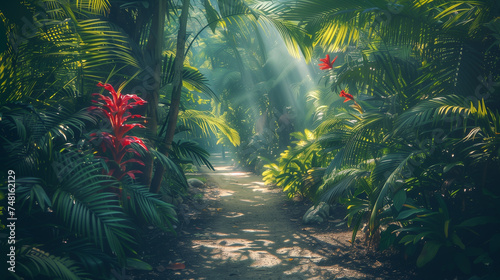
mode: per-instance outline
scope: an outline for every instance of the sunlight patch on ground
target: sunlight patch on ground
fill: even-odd
[[[266,251],[250,251],[249,253],[250,257],[254,262],[249,266],[251,267],[272,267],[278,265],[282,262],[279,258]]]
[[[228,166],[216,166],[215,169],[217,171],[233,171],[234,167],[230,165],[226,165]]]
[[[235,212],[228,212],[227,215],[221,215],[227,218],[235,218],[240,217],[245,215],[246,214]]]
[[[252,233],[257,232],[265,233],[269,232],[269,230],[253,229],[243,229],[240,231]]]
[[[254,241],[256,242],[260,242],[264,243],[262,245],[266,247],[271,245],[275,243],[274,241],[263,239],[258,239]]]
[[[214,176],[219,176],[217,175],[223,176],[227,176],[240,177],[244,178],[245,177],[250,177],[251,173],[245,172],[225,172],[221,173],[217,172],[218,173],[212,173],[209,175]]]
[[[220,191],[219,195],[222,197],[228,196],[232,196],[234,193],[235,192],[230,190],[224,189],[220,189]]]
[[[305,249],[299,246],[295,246],[291,247],[283,247],[276,250],[276,253],[280,255],[285,255],[290,258],[312,259],[321,258],[322,256],[307,249]]]
[[[272,235],[268,233],[262,233],[260,234],[255,234],[256,237],[268,237]]]
[[[260,203],[262,204],[257,204],[251,206],[257,207],[259,206],[263,206],[266,204]]]
[[[258,201],[255,201],[247,199],[240,199],[240,201],[245,202],[254,203]]]
[[[271,193],[276,192],[272,190],[264,186],[263,186],[252,184],[252,185],[248,187],[251,188],[254,192]]]
[[[229,236],[230,234],[218,232],[214,232],[210,234],[213,234],[211,235],[223,237],[225,236]]]
[[[224,238],[216,240],[193,240],[193,248],[197,248],[201,247],[210,248],[212,252],[202,257],[212,260],[218,260],[235,262],[236,261],[243,261],[252,260],[250,267],[272,267],[280,264],[283,262],[280,258],[265,250],[255,250],[275,244],[274,242],[266,239],[258,239],[254,241],[246,239],[236,238]]]
[[[258,182],[255,182],[251,183],[232,183],[235,185],[246,187],[250,189],[252,189],[252,191],[256,192],[258,191],[264,193],[275,193],[276,191],[267,187],[263,184],[255,184]]]

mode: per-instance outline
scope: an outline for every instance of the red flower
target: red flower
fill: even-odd
[[[91,100],[98,106],[90,106],[89,110],[102,113],[111,125],[111,132],[102,131],[99,133],[94,133],[90,134],[92,141],[98,138],[102,141],[101,146],[103,152],[110,151],[113,157],[114,162],[120,168],[111,170],[108,174],[116,177],[120,180],[125,174],[129,175],[132,179],[136,179],[134,174],[141,173],[139,170],[127,170],[127,163],[134,163],[145,165],[141,160],[125,156],[131,153],[140,156],[140,154],[134,148],[129,146],[133,143],[137,144],[145,150],[148,151],[147,147],[140,138],[134,136],[126,135],[129,131],[135,127],[145,128],[141,123],[126,123],[127,119],[138,118],[145,118],[141,115],[133,115],[128,111],[132,108],[139,105],[144,105],[146,101],[134,94],[123,94],[116,92],[110,84],[103,84],[99,83],[98,86],[103,87],[111,94],[111,97],[96,93],[92,95],[97,96],[97,100]]]
[[[336,60],[338,56],[337,56],[333,59],[331,63],[330,62],[330,57],[328,53],[324,59],[320,59],[321,63],[322,62],[324,63],[318,64],[320,66],[320,70],[324,70],[331,69],[333,68],[333,64]]]
[[[340,95],[338,96],[343,97],[345,98],[344,103],[350,100],[353,100],[354,102],[354,98],[351,94],[347,93],[343,90],[341,90]]]

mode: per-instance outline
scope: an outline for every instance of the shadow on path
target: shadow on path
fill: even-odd
[[[178,270],[156,269],[143,279],[193,279],[197,280],[250,279],[395,279],[391,269],[383,267],[381,263],[375,259],[368,260],[366,256],[359,258],[349,242],[351,232],[343,226],[324,229],[304,226],[299,218],[305,211],[304,207],[297,207],[285,197],[281,190],[268,187],[261,181],[261,177],[245,172],[235,170],[228,163],[216,158],[211,160],[216,168],[216,172],[208,171],[195,175],[202,175],[208,178],[208,183],[212,192],[217,194],[210,197],[207,207],[203,209],[201,219],[195,220],[183,231],[177,242],[177,246],[164,254],[175,254],[177,262],[185,263],[185,269]],[[169,265],[163,260],[158,260],[155,264]],[[161,250],[162,244],[158,244],[157,250]]]
[[[349,242],[331,240],[327,243],[312,237],[306,232],[297,227],[298,221],[291,218],[291,214],[284,194],[279,190],[265,186],[260,177],[247,172],[238,171],[216,159],[212,159],[217,171],[203,173],[209,176],[209,181],[217,186],[219,198],[216,204],[206,209],[211,215],[205,226],[192,236],[186,246],[190,252],[182,252],[187,269],[171,272],[168,279],[331,279],[349,275],[358,279],[375,279],[376,277],[348,269],[352,264],[343,265],[345,259],[340,252],[346,252]],[[337,260],[344,259],[339,262],[331,262],[337,253]]]

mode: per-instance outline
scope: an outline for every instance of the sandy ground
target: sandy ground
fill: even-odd
[[[367,251],[360,241],[353,246],[349,242],[351,234],[345,225],[342,214],[321,225],[315,226],[305,226],[300,218],[310,205],[288,200],[281,190],[267,186],[262,182],[260,177],[247,172],[233,170],[232,166],[217,159],[212,159],[216,168],[215,172],[209,171],[191,176],[205,176],[208,185],[202,190],[204,197],[204,205],[197,215],[181,230],[179,236],[174,238],[160,235],[152,238],[142,253],[155,270],[135,276],[131,279],[194,279],[198,280],[249,279],[410,279],[408,273],[400,270],[394,270],[384,254]],[[183,269],[173,269],[172,262]]]

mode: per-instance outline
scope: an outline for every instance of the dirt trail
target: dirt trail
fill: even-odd
[[[281,190],[268,187],[261,181],[261,177],[246,172],[234,171],[232,167],[216,159],[212,159],[216,168],[216,172],[207,172],[209,186],[205,194],[209,202],[203,210],[201,218],[193,220],[189,225],[181,231],[182,236],[176,241],[178,246],[163,254],[175,254],[157,262],[155,271],[149,273],[148,279],[206,279],[210,280],[235,279],[376,279],[404,279],[399,276],[391,275],[393,270],[385,267],[375,259],[368,261],[358,257],[348,242],[351,233],[343,227],[340,219],[332,220],[320,227],[308,227],[302,224],[300,217],[308,207],[288,200]],[[183,262],[187,268],[179,270],[163,269],[167,266],[167,258],[169,262]]]

